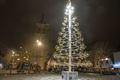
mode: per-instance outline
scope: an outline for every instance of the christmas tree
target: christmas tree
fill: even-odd
[[[53,55],[55,61],[56,61],[55,65],[64,66],[86,66],[91,65],[91,62],[86,60],[86,59],[89,55],[85,52],[86,47],[84,43],[83,44],[84,39],[83,39],[80,31],[79,30],[79,23],[77,21],[77,16],[76,18],[73,14],[74,12],[74,8],[71,4],[71,1],[69,0],[68,4],[67,4],[65,13],[64,22],[62,23],[63,27],[62,26],[61,32],[59,32],[58,40],[57,44],[55,48],[55,51]],[[71,67],[70,68],[71,70]]]

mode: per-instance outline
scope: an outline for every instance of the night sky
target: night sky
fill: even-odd
[[[63,20],[65,7],[67,0],[0,0],[0,44],[5,46],[8,47],[14,47],[18,46],[22,44],[27,44],[27,41],[31,39],[33,33],[36,26],[36,23],[40,21],[41,15],[42,14],[46,15],[45,16],[45,20],[50,26],[52,31],[51,32],[51,36],[52,40],[56,41],[58,31],[59,31],[62,25],[61,24]],[[88,45],[89,44],[93,44],[97,42],[109,42],[115,48],[120,48],[120,16],[119,18],[120,14],[119,10],[120,7],[118,3],[119,0],[72,0],[72,2],[75,7],[75,15],[78,17],[80,25],[80,29],[84,38]]]

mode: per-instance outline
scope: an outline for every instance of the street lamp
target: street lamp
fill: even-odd
[[[13,67],[14,69],[15,59],[14,61],[15,57],[15,51],[13,50],[11,50],[11,60],[12,58],[11,62],[10,73],[11,75],[12,72]]]
[[[16,51],[12,50],[12,56],[15,56],[15,52]]]
[[[16,51],[12,50],[12,64],[14,64],[15,52]]]
[[[40,47],[44,44],[41,42],[42,41],[37,39],[35,42],[36,42],[35,45],[36,43],[37,51],[35,55],[35,62],[34,63],[38,65],[39,63],[39,58],[41,58],[40,54],[38,53],[41,53]]]
[[[105,58],[106,61],[110,59],[109,58]]]
[[[36,44],[37,42],[38,47],[41,46],[42,46],[42,42],[40,40],[36,40]]]
[[[20,58],[17,58],[17,61],[20,61]]]

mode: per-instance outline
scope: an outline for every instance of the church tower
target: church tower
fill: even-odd
[[[33,54],[33,59],[34,63],[39,65],[43,71],[45,69],[47,65],[47,61],[49,57],[50,47],[50,36],[49,38],[50,34],[49,36],[50,32],[50,25],[46,23],[44,19],[46,18],[44,17],[46,16],[42,15],[41,20],[37,23],[36,24],[36,29],[35,36],[36,40],[39,40],[41,44],[41,46],[36,46],[34,56]]]

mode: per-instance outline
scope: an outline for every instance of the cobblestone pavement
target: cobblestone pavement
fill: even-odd
[[[61,75],[53,74],[32,74],[34,75],[30,74],[25,75],[27,74],[23,75],[2,75],[0,76],[0,80],[62,80],[61,77]],[[87,75],[81,74],[83,75],[79,75],[79,79],[77,80],[120,80],[120,75],[100,75],[102,76],[98,75]]]

